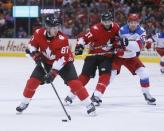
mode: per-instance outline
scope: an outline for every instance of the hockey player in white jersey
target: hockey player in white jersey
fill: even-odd
[[[134,13],[128,16],[128,20],[127,24],[121,27],[120,30],[119,35],[122,39],[124,44],[124,54],[121,56],[116,56],[112,65],[113,71],[112,69],[111,81],[114,79],[117,74],[119,74],[122,65],[123,65],[134,75],[138,75],[140,79],[140,83],[141,87],[144,97],[148,104],[156,105],[155,104],[156,99],[152,97],[149,91],[149,87],[150,85],[149,80],[149,76],[145,69],[145,67],[138,57],[139,54],[141,50],[145,44],[145,38],[146,34],[144,29],[139,25],[139,15]],[[147,47],[146,45],[145,47]]]
[[[157,53],[161,56],[160,65],[160,70],[163,75],[164,73],[164,30],[159,33],[157,33],[155,38],[154,38],[156,42],[157,46],[156,44],[156,49]]]

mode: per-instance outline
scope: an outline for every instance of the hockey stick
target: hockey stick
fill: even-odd
[[[108,55],[109,54],[114,55],[115,54],[114,50],[113,52],[105,52],[101,53],[89,54],[76,55],[75,57],[84,57],[91,56],[104,55]]]
[[[68,119],[71,120],[71,117],[67,112],[61,100],[61,98],[60,98],[58,93],[53,83],[51,81],[50,83],[51,85],[60,103]],[[41,64],[41,66],[46,74],[47,75],[48,74],[47,70],[46,70],[44,65],[42,61]],[[27,49],[24,51],[31,56],[31,52]],[[64,119],[61,121],[66,122],[68,121]]]

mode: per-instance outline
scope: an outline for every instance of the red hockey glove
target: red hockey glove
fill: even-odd
[[[122,49],[118,48],[117,50],[116,48],[116,54],[115,52],[116,56],[123,56],[124,54],[124,49]]]
[[[84,46],[80,44],[77,44],[75,48],[75,55],[82,55],[84,48]]]
[[[146,49],[150,49],[152,45],[152,42],[150,41],[146,41],[145,43],[145,47]]]
[[[120,46],[119,39],[121,39],[117,36],[116,35],[113,41],[112,39],[113,46],[114,48],[118,48]]]
[[[36,64],[40,64],[42,60],[41,55],[42,54],[38,51],[35,51],[31,53],[31,55],[33,59],[36,63]]]
[[[51,69],[49,73],[44,77],[45,83],[50,83],[54,80],[58,73],[58,71],[54,69]]]

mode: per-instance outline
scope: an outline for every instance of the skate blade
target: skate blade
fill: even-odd
[[[95,111],[93,112],[92,112],[88,114],[90,117],[94,117],[97,116],[96,111]]]
[[[18,112],[17,110],[16,115],[20,115],[24,112]]]
[[[99,104],[95,102],[93,102],[94,106],[98,107],[102,104],[99,103]]]
[[[65,106],[69,106],[73,104],[72,103],[63,101],[63,105]]]
[[[156,103],[154,102],[149,102],[148,100],[147,104],[150,105],[156,105]]]

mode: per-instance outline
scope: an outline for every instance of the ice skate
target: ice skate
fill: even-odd
[[[164,69],[162,69],[164,68],[160,69],[161,74],[164,74]]]
[[[29,103],[26,103],[22,102],[17,108],[16,106],[16,111],[19,113],[21,113],[28,107]]]
[[[64,100],[63,104],[66,106],[68,106],[72,104],[74,99],[76,98],[76,95],[71,92],[70,92]]]
[[[93,103],[90,103],[87,107],[87,114],[90,116],[96,116],[96,109]]]
[[[94,104],[96,106],[101,106],[99,105],[103,102],[102,101],[98,96],[96,96],[93,94],[91,98],[91,100]]]
[[[152,105],[156,105],[155,101],[157,100],[154,98],[149,94],[143,93],[144,97],[147,102],[147,104]]]
[[[67,106],[72,104],[73,102],[72,98],[69,96],[67,96],[64,100],[64,105]]]

